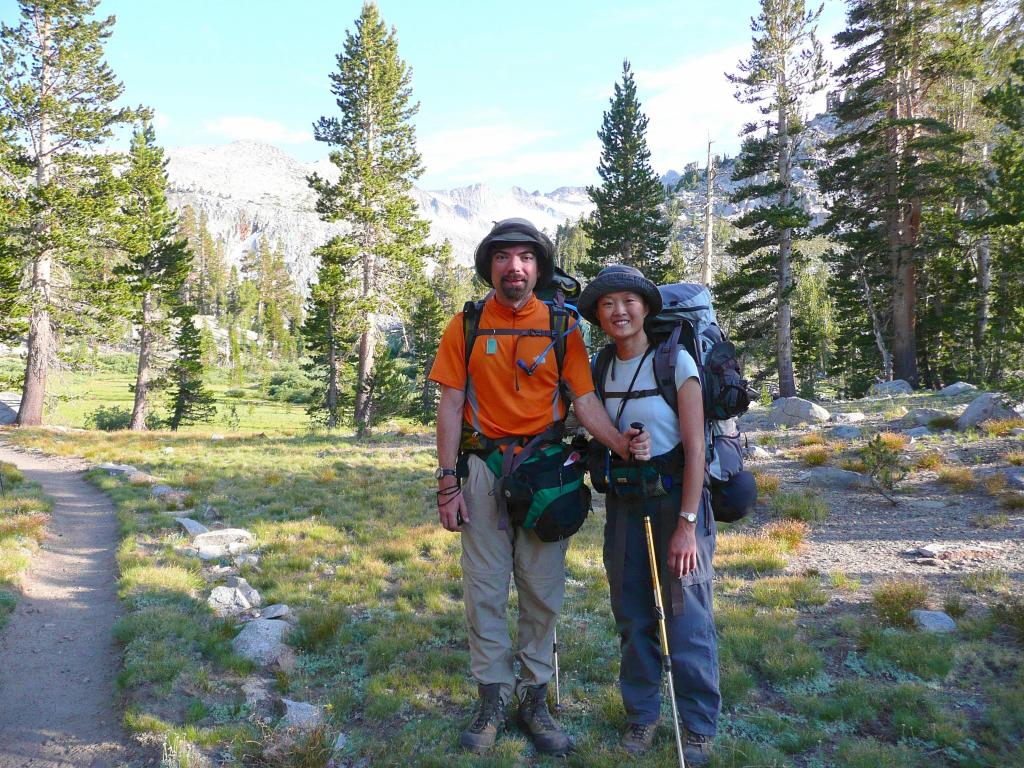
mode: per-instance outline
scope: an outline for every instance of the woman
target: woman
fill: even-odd
[[[609,463],[611,482],[607,495],[607,517],[604,533],[604,558],[621,645],[620,689],[629,724],[620,743],[630,753],[641,753],[651,745],[660,713],[661,653],[643,515],[651,516],[662,587],[677,704],[686,732],[684,751],[688,765],[706,765],[717,726],[720,704],[717,646],[712,613],[712,561],[716,533],[705,486],[705,435],[701,390],[696,365],[686,350],[680,349],[675,372],[678,395],[678,416],[658,393],[653,366],[654,345],[645,330],[644,319],[661,311],[662,301],[657,287],[633,267],[615,265],[603,269],[581,294],[578,307],[583,318],[598,324],[614,343],[615,353],[603,382],[595,382],[611,420],[620,429],[634,421],[643,423],[652,436],[650,466]]]

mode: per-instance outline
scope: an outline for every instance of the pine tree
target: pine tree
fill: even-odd
[[[588,259],[580,271],[592,278],[607,264],[620,263],[634,266],[655,282],[661,282],[666,268],[664,258],[671,226],[660,211],[666,196],[665,190],[651,166],[646,137],[648,119],[641,110],[629,60],[623,62],[622,82],[615,85],[609,108],[604,114],[601,129],[597,132],[603,146],[598,172],[603,184],[587,187],[588,194],[596,208],[585,227],[592,241]]]
[[[922,222],[928,208],[948,194],[948,180],[952,172],[958,175],[965,135],[929,113],[928,95],[932,87],[962,63],[941,45],[935,18],[944,10],[943,4],[926,4],[913,0],[865,0],[851,3],[846,29],[835,37],[836,45],[850,52],[838,72],[845,97],[833,107],[839,122],[839,135],[827,145],[833,163],[818,176],[823,190],[835,197],[825,230],[842,246],[833,252],[839,260],[855,260],[860,266],[837,264],[837,271],[852,276],[845,283],[847,289],[867,280],[868,290],[874,291],[873,277],[885,273],[887,300],[877,302],[876,310],[882,319],[874,325],[885,332],[878,345],[891,351],[892,375],[918,385],[918,274],[921,266]],[[883,357],[875,369],[885,377],[890,375]]]
[[[409,413],[413,394],[413,383],[402,369],[400,357],[385,344],[380,352],[376,357],[372,373],[368,380],[368,398],[371,404],[369,412],[369,427],[377,426],[390,418],[402,417]]]
[[[22,269],[18,253],[11,245],[7,238],[0,236],[0,342],[13,341],[21,337],[26,329],[25,317],[27,309],[22,296],[21,287]]]
[[[59,273],[68,272],[87,244],[95,241],[100,225],[111,217],[114,207],[110,189],[111,169],[118,159],[115,155],[91,151],[110,136],[115,127],[135,119],[135,111],[113,107],[123,88],[103,60],[103,45],[110,36],[114,18],[91,19],[99,0],[19,0],[21,21],[16,27],[0,26],[0,115],[11,152],[4,152],[4,168],[18,195],[28,215],[11,234],[26,259],[30,313],[27,363],[18,422],[21,426],[41,424],[48,364],[55,351],[55,327],[62,323],[61,309],[72,309],[61,303]]]
[[[781,397],[795,396],[797,391],[793,365],[792,313],[791,296],[795,283],[794,263],[800,258],[794,242],[805,236],[811,219],[804,203],[794,189],[794,170],[805,164],[802,111],[807,97],[823,87],[827,71],[821,47],[814,30],[822,8],[808,12],[803,0],[761,0],[761,14],[751,22],[754,33],[752,57],[739,63],[740,75],[727,76],[738,86],[736,98],[742,102],[758,104],[764,119],[745,125],[741,152],[732,175],[734,180],[747,182],[732,196],[732,202],[761,201],[734,222],[737,227],[750,230],[750,235],[733,240],[726,249],[737,258],[736,270],[717,285],[718,298],[738,311],[751,313],[736,335],[743,340],[759,339],[774,329],[775,359]]]
[[[347,33],[343,51],[337,57],[338,68],[330,77],[340,117],[321,117],[314,125],[314,137],[334,148],[329,157],[340,173],[335,184],[315,174],[308,180],[318,195],[317,210],[325,221],[346,221],[352,229],[347,238],[357,256],[361,279],[356,315],[360,334],[355,406],[355,423],[361,434],[369,428],[368,379],[373,368],[377,340],[376,317],[383,311],[397,313],[408,299],[408,287],[422,275],[424,258],[430,249],[425,242],[429,225],[418,216],[416,204],[410,194],[414,180],[422,174],[421,159],[416,149],[414,127],[411,122],[419,106],[411,101],[411,72],[399,56],[396,30],[388,30],[373,3],[367,2],[355,24],[355,33]]]
[[[208,421],[216,414],[213,395],[206,387],[203,380],[204,368],[202,358],[202,332],[195,322],[196,308],[179,301],[173,313],[178,326],[176,339],[177,355],[168,372],[170,387],[168,426],[173,432],[186,425]]]
[[[192,256],[186,240],[179,237],[177,217],[168,208],[166,196],[167,181],[166,162],[162,149],[156,145],[154,131],[147,119],[133,135],[129,156],[129,166],[120,180],[123,185],[123,200],[116,238],[128,261],[115,269],[138,302],[132,318],[139,330],[139,349],[134,404],[130,424],[131,430],[144,430],[146,426],[147,397],[152,384],[154,357],[167,332],[168,326],[167,312],[176,302],[192,263]]]
[[[577,221],[566,220],[563,224],[557,226],[555,238],[556,258],[557,265],[571,275],[578,274],[582,265],[587,261],[591,242],[586,230],[585,218],[581,215]]]

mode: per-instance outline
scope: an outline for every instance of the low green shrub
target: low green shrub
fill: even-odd
[[[805,490],[798,492],[780,493],[773,496],[771,500],[771,507],[773,512],[780,517],[810,522],[826,520],[830,512],[826,501],[821,496],[810,490]]]
[[[910,613],[913,609],[924,609],[928,595],[927,585],[919,579],[898,578],[883,582],[873,592],[873,601],[876,612],[883,623],[896,627],[911,627],[913,623]]]

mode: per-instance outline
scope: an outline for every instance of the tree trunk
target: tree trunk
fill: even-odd
[[[423,370],[423,385],[421,393],[421,411],[423,415],[424,421],[429,421],[430,417],[435,415],[435,409],[434,394],[436,390],[436,384],[428,378],[436,356],[431,356],[424,361]]]
[[[53,341],[53,333],[50,319],[52,252],[43,245],[40,251],[32,255],[33,269],[30,289],[31,305],[27,358],[22,397],[17,423],[20,427],[42,425],[47,372]],[[44,110],[40,116],[35,183],[41,191],[48,183],[52,174],[51,141],[48,116]],[[50,63],[49,26],[46,16],[37,19],[40,48],[39,93],[47,93],[50,86]],[[34,227],[37,244],[45,243],[45,215],[39,212]]]
[[[883,364],[883,380],[888,381],[892,379],[892,356],[886,344],[881,322],[875,307],[869,283],[867,279],[866,271],[862,265],[860,271],[866,305],[871,319],[875,341],[881,355]]]
[[[152,329],[154,320],[153,295],[152,290],[146,290],[142,298],[142,324],[140,330],[140,342],[134,403],[129,429],[136,431],[146,430],[146,419],[147,399],[151,376],[152,349],[154,338]]]
[[[336,301],[332,301],[328,316],[328,356],[329,376],[326,403],[328,413],[327,422],[328,428],[333,429],[338,426],[338,368],[336,343],[334,331],[336,312]]]
[[[712,254],[712,237],[713,185],[715,174],[712,162],[711,146],[712,142],[708,141],[706,180],[706,195],[703,252],[701,275],[701,282],[706,286],[710,286],[712,277],[712,268],[711,264]]]
[[[780,397],[792,397],[796,395],[796,387],[793,366],[792,333],[792,310],[789,297],[793,282],[791,263],[792,249],[792,229],[787,228],[780,230],[777,297],[777,329],[776,352],[779,380],[779,389]],[[778,167],[779,179],[782,185],[779,201],[781,207],[789,207],[791,200],[790,184],[791,162],[791,149],[789,144],[787,104],[785,100],[780,99],[778,126]],[[781,88],[785,89],[784,74]]]
[[[369,378],[373,369],[376,346],[376,312],[368,312],[366,319],[366,328],[360,337],[355,402],[355,422],[358,436],[366,435],[369,430],[372,401],[369,385]],[[375,296],[376,271],[376,256],[375,252],[377,237],[375,232],[368,228],[363,240],[364,249],[363,262],[363,297],[371,299]]]

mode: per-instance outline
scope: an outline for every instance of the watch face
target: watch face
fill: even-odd
[[[697,519],[697,515],[692,513],[688,513],[681,516],[687,521],[691,523],[695,523]]]

